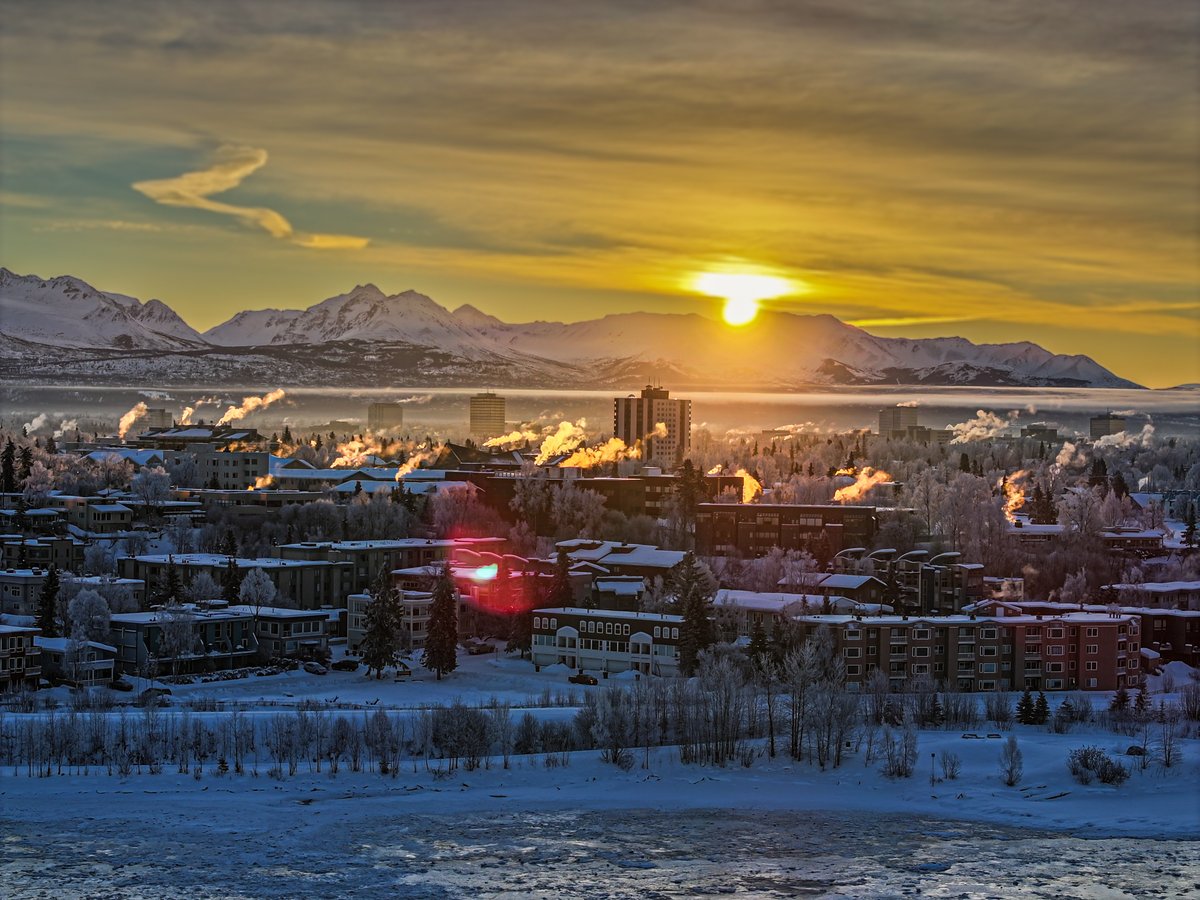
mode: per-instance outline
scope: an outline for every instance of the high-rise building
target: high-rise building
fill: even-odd
[[[690,450],[691,400],[671,400],[667,390],[647,385],[638,396],[631,395],[614,399],[614,436],[621,439],[629,447],[640,441],[642,445],[642,459],[649,464],[668,467],[680,464]]]
[[[1103,416],[1095,416],[1090,419],[1090,437],[1095,440],[1105,436],[1118,434],[1126,430],[1126,418],[1107,411]]]
[[[166,408],[148,408],[143,415],[135,424],[138,429],[143,430],[170,428],[174,425],[173,415]]]
[[[885,437],[906,437],[909,427],[916,427],[918,423],[918,412],[917,407],[899,405],[892,408],[879,410],[879,435]]]
[[[392,402],[376,402],[368,405],[367,416],[367,424],[369,429],[373,431],[379,431],[403,426],[403,404]]]
[[[469,428],[471,435],[485,439],[502,435],[506,432],[506,398],[489,392],[473,395],[470,399]]]

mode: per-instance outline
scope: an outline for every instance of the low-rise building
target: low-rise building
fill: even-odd
[[[0,692],[23,690],[36,690],[39,686],[41,674],[40,651],[34,639],[40,634],[40,629],[35,627],[14,625],[0,625]]]
[[[229,613],[240,616],[251,616],[260,650],[267,659],[279,658],[322,659],[328,657],[327,611],[321,609],[311,610],[274,607],[258,607],[247,605],[232,605],[226,608]]]
[[[155,596],[170,566],[175,565],[182,582],[187,582],[204,571],[219,584],[231,560],[238,571],[239,583],[251,569],[261,569],[272,581],[280,598],[289,608],[316,609],[328,605],[344,607],[351,563],[337,563],[321,560],[296,560],[271,557],[249,558],[232,558],[220,554],[191,553],[175,555],[155,554],[119,558],[118,571],[122,577],[140,579],[145,582],[148,596]]]
[[[171,610],[153,610],[146,612],[112,614],[110,621],[119,669],[127,674],[164,673],[176,671],[183,675],[249,666],[257,661],[259,650],[252,617],[215,606],[207,608],[187,607]],[[184,646],[182,651],[176,653],[173,645]],[[172,631],[164,642],[164,631]]]
[[[38,636],[33,640],[41,652],[41,664],[46,677],[54,681],[60,681],[79,687],[91,688],[111,685],[115,678],[116,660],[116,648],[110,645],[93,641],[74,641],[68,638],[50,638]]]
[[[536,668],[559,664],[570,668],[608,675],[632,670],[644,674],[671,676],[679,673],[679,635],[683,620],[682,616],[653,613],[562,607],[533,610],[532,658]]]
[[[428,632],[428,626],[432,604],[432,593],[425,591],[399,591],[398,596],[401,609],[401,648],[408,650],[416,650],[424,647]],[[366,632],[367,611],[374,598],[368,592],[349,595],[346,633],[348,654],[361,654]]]
[[[47,570],[37,567],[19,568],[11,567],[0,572],[0,613],[23,616],[35,616],[39,611],[41,589],[47,576]]]

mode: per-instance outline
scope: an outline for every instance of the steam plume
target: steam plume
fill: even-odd
[[[136,421],[146,415],[148,408],[146,402],[140,401],[120,418],[118,428],[118,435],[123,440]]]
[[[855,482],[837,490],[834,495],[833,500],[839,503],[848,503],[856,501],[862,498],[879,484],[892,481],[891,476],[884,471],[865,466],[857,473]]]
[[[543,465],[556,456],[571,453],[581,445],[585,438],[586,419],[581,419],[576,423],[563,420],[553,432],[548,434],[544,439],[535,460],[535,465]]]
[[[486,440],[483,444],[483,448],[498,448],[509,450],[531,441],[535,441],[541,436],[536,432],[519,429],[507,434]]]
[[[751,503],[756,497],[761,495],[763,491],[761,483],[749,473],[746,469],[739,467],[735,473],[735,477],[739,477],[743,478],[742,503]]]
[[[620,438],[613,437],[604,443],[593,447],[584,447],[577,449],[559,464],[562,467],[591,468],[601,464],[617,462],[626,459],[637,459],[641,457],[640,443],[629,448]]]
[[[974,418],[949,426],[956,436],[950,442],[954,444],[965,443],[993,438],[998,435],[1013,422],[1017,420],[1020,414],[1018,410],[1009,411],[1006,418],[1002,418],[992,412],[979,409]]]
[[[261,397],[249,396],[244,398],[241,406],[230,406],[216,425],[223,425],[243,419],[252,412],[265,409],[286,396],[285,390],[276,389]]]

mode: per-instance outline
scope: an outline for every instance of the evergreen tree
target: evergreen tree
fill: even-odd
[[[430,618],[422,662],[425,667],[436,672],[437,679],[455,670],[457,666],[458,623],[457,618],[457,594],[447,565],[434,586]]]
[[[1194,503],[1188,503],[1185,514],[1185,528],[1182,534],[1182,540],[1185,547],[1194,549],[1197,545],[1197,536],[1196,509]]]
[[[769,651],[767,636],[761,617],[756,617],[751,630],[748,652],[751,663],[757,668],[761,666],[766,662]]]
[[[546,601],[549,607],[564,607],[574,605],[574,593],[569,572],[569,557],[564,549],[560,549],[557,556],[555,569]]]
[[[1145,684],[1143,683],[1134,700],[1134,710],[1140,716],[1147,714],[1150,708],[1150,702],[1148,692]]]
[[[32,450],[29,446],[25,446],[20,449],[18,456],[18,464],[17,477],[19,482],[23,483],[28,479],[32,465]]]
[[[222,555],[229,557],[236,557],[238,553],[238,545],[232,528],[227,528],[223,536],[218,552]]]
[[[522,576],[518,603],[510,620],[510,627],[506,651],[511,652],[515,651],[520,652],[522,658],[526,658],[531,650],[532,640],[533,610],[542,606],[540,594],[542,590],[538,574],[534,572],[525,572]]]
[[[373,670],[377,679],[381,678],[385,668],[397,662],[399,654],[401,619],[398,599],[395,590],[385,578],[381,577],[371,591],[372,599],[366,610],[363,642],[361,646],[363,661],[367,668],[368,678]]]
[[[1129,694],[1126,688],[1122,686],[1115,693],[1110,704],[1110,711],[1117,712],[1123,712],[1128,709],[1130,701]]]
[[[965,451],[960,454],[959,468],[961,472],[971,473],[971,463],[968,455]]]
[[[698,505],[703,497],[703,476],[698,472],[690,458],[683,461],[676,487],[680,515],[687,531],[694,525]]]
[[[178,570],[173,560],[173,556],[169,556],[166,570],[159,584],[154,599],[157,604],[163,606],[177,606],[183,601],[184,593]],[[237,585],[229,596],[230,600],[237,596]]]
[[[1050,714],[1048,702],[1044,692],[1039,691],[1037,699],[1034,706],[1033,715],[1033,724],[1043,725],[1048,721]]]
[[[1034,701],[1030,690],[1026,689],[1018,702],[1016,709],[1016,718],[1019,724],[1027,725],[1034,724]]]
[[[931,700],[926,724],[936,727],[941,726],[945,718],[944,708],[937,693],[934,693]]]
[[[220,583],[222,598],[231,602],[239,594],[241,583],[241,578],[238,567],[232,555],[228,555],[224,569],[221,575]]]
[[[684,617],[680,629],[679,656],[681,673],[689,677],[695,673],[700,652],[711,646],[715,641],[711,613],[712,584],[710,578],[697,561],[693,553],[688,552],[677,568],[673,577],[676,612]]]
[[[58,637],[59,633],[57,619],[57,603],[60,584],[57,568],[51,565],[43,582],[39,597],[39,605],[36,623],[43,637]]]
[[[58,452],[56,442],[52,435],[47,437],[44,449],[46,453],[51,456],[57,455]]]
[[[16,447],[10,436],[0,456],[0,490],[4,493],[15,493],[17,485],[16,480],[15,459]]]

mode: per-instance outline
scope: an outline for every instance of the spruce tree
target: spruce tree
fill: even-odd
[[[17,474],[18,480],[22,483],[28,479],[32,465],[32,450],[29,446],[25,446],[20,449],[18,456],[18,467]]]
[[[372,590],[372,599],[366,610],[363,642],[361,646],[363,661],[367,668],[368,678],[373,670],[377,679],[381,678],[385,668],[396,663],[398,657],[400,621],[399,604],[394,588],[381,578]]]
[[[751,630],[748,652],[751,663],[757,668],[767,662],[767,655],[769,651],[769,647],[766,632],[763,625],[761,617],[756,617]]]
[[[231,602],[240,592],[241,578],[237,564],[232,556],[228,556],[221,576],[220,583],[222,598]]]
[[[163,606],[175,606],[180,604],[183,598],[183,589],[178,570],[174,562],[173,556],[169,556],[166,570],[159,584],[155,599],[157,604]],[[237,596],[236,586],[230,597],[231,599]]]
[[[1050,714],[1048,702],[1044,693],[1040,691],[1034,706],[1033,719],[1033,724],[1043,725],[1048,721]]]
[[[434,587],[430,617],[422,662],[425,667],[436,672],[437,679],[455,670],[457,666],[458,623],[457,618],[457,594],[447,566],[439,577]]]
[[[55,637],[59,635],[57,620],[57,603],[60,583],[57,568],[51,565],[43,582],[39,597],[39,605],[36,623],[43,637]]]
[[[710,580],[700,566],[693,553],[688,552],[674,574],[674,589],[677,611],[683,618],[678,649],[680,670],[682,674],[689,677],[695,673],[700,653],[715,643],[711,616],[711,600],[712,592]]]
[[[569,559],[565,549],[560,549],[557,556],[555,569],[547,598],[547,605],[551,607],[567,607],[572,605],[574,601],[574,593],[569,572]]]
[[[16,446],[10,437],[0,455],[0,490],[4,493],[16,493],[16,477],[15,460]]]
[[[1134,700],[1134,710],[1139,715],[1144,715],[1148,713],[1150,708],[1150,702],[1148,692],[1145,684],[1143,683]]]
[[[1128,709],[1130,701],[1129,694],[1126,688],[1122,686],[1115,693],[1110,704],[1110,710],[1116,712],[1123,712]]]
[[[1019,724],[1027,725],[1034,724],[1034,702],[1030,690],[1026,689],[1018,702],[1016,709],[1016,717]]]
[[[1188,503],[1185,514],[1185,526],[1182,536],[1182,540],[1185,547],[1194,549],[1197,545],[1197,534],[1196,509],[1194,503]]]

